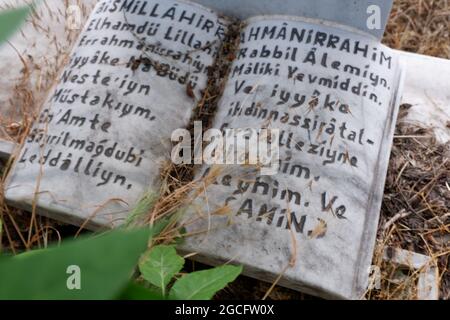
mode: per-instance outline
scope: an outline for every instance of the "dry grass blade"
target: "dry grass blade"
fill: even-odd
[[[394,5],[387,28],[383,42],[393,48],[412,52],[450,59],[450,2],[447,0],[395,0]]]

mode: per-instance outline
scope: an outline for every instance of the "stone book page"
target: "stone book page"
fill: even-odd
[[[208,177],[212,182],[194,202],[185,221],[188,234],[193,234],[181,248],[185,253],[195,252],[194,259],[210,264],[229,262],[243,264],[247,275],[270,282],[281,276],[279,284],[308,293],[328,298],[359,299],[363,297],[367,285],[384,185],[400,97],[402,73],[396,54],[371,37],[346,28],[313,20],[280,16],[250,18],[242,30],[240,42],[213,125],[217,129],[271,128],[279,130],[279,166],[276,174],[264,175],[257,168],[247,165],[204,166],[197,173],[197,178]]]
[[[70,223],[80,225],[87,221],[87,228],[112,227],[123,222],[128,212],[147,189],[159,192],[160,170],[164,161],[170,161],[172,131],[186,127],[207,80],[208,69],[214,62],[227,29],[227,22],[212,11],[195,3],[174,0],[122,1],[101,0],[96,6],[82,33],[53,93],[49,97],[17,158],[5,191],[7,201],[26,210],[36,206],[39,213]]]

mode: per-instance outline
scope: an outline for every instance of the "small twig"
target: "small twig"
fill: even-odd
[[[403,209],[393,217],[387,222],[385,224],[383,228],[385,231],[389,229],[393,224],[399,220],[407,217],[411,215],[411,212],[407,212]]]

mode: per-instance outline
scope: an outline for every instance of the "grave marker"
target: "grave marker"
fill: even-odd
[[[269,282],[281,276],[280,284],[309,293],[329,298],[357,299],[362,297],[367,283],[384,183],[400,96],[403,73],[397,55],[365,32],[356,31],[346,13],[361,10],[359,4],[334,21],[345,22],[353,28],[315,19],[326,9],[311,5],[304,6],[314,19],[285,16],[267,1],[254,6],[254,14],[264,13],[273,14],[250,18],[241,25],[240,47],[229,55],[231,67],[213,124],[216,129],[236,128],[271,129],[279,130],[280,157],[276,175],[260,175],[254,167],[228,165],[194,202],[184,220],[196,222],[187,227],[189,232],[205,232],[188,240],[180,249],[197,253],[196,259],[213,264],[232,261],[246,266],[246,274]],[[39,213],[70,223],[85,224],[92,229],[118,226],[145,191],[157,192],[160,184],[160,169],[170,156],[172,131],[187,126],[195,106],[204,89],[231,19],[188,1],[164,1],[149,0],[135,6],[120,2],[99,1],[55,90],[50,96],[16,161],[6,189],[6,199],[12,204],[29,209],[36,200]],[[198,179],[212,172],[211,167],[205,166],[196,172]],[[208,1],[211,6],[218,5],[217,1]],[[298,3],[287,2],[296,8]]]
[[[255,168],[242,166],[220,166],[218,175],[193,204],[185,221],[188,233],[197,235],[188,239],[181,249],[186,253],[198,253],[192,258],[208,264],[239,263],[244,264],[246,274],[261,280],[272,282],[281,277],[279,284],[308,293],[329,298],[361,299],[366,291],[390,151],[400,98],[402,71],[395,53],[367,36],[361,35],[327,24],[315,25],[311,21],[281,16],[263,16],[249,19],[241,34],[241,43],[230,73],[213,125],[217,129],[246,128],[272,128],[280,130],[280,165],[277,175],[263,177]],[[206,166],[196,174],[198,179],[217,173],[216,168]]]
[[[37,193],[38,212],[69,223],[82,224],[87,220],[87,227],[95,229],[120,225],[144,191],[158,192],[160,183],[159,176],[164,161],[170,161],[171,145],[170,138],[173,131],[187,126],[196,101],[185,93],[190,86],[197,97],[206,85],[208,66],[212,65],[226,28],[226,22],[215,13],[194,3],[179,1],[151,1],[142,2],[145,7],[128,6],[126,2],[99,1],[83,31],[57,86],[49,97],[16,162],[6,189],[6,199],[12,204],[27,209],[31,207]],[[40,181],[40,188],[36,191],[36,181]]]

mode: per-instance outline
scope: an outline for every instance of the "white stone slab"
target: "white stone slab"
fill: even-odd
[[[403,95],[402,102],[413,106],[408,110],[408,115],[403,121],[432,129],[436,137],[438,142],[444,144],[450,141],[450,60],[415,54],[399,51],[397,51],[400,55],[406,69],[405,88]]]
[[[281,167],[276,175],[263,177],[247,166],[223,166],[215,183],[208,187],[194,203],[186,223],[188,232],[199,235],[188,239],[182,250],[196,253],[195,259],[212,264],[229,261],[243,264],[247,275],[270,282],[282,275],[280,284],[294,289],[328,298],[359,299],[365,294],[374,245],[379,214],[401,90],[400,86],[401,70],[395,53],[375,41],[334,28],[311,24],[282,16],[250,19],[241,38],[241,47],[236,56],[213,128],[268,128],[281,130],[280,143]],[[335,47],[327,47],[331,37],[336,40]],[[307,36],[297,38],[304,31],[312,36],[310,43]],[[202,177],[209,168],[204,167],[196,177]],[[313,43],[319,34],[322,41]],[[367,52],[354,49],[367,47]],[[374,53],[379,58],[372,60]]]
[[[417,285],[417,300],[439,300],[439,271],[432,258],[430,257],[409,251],[396,248],[391,249],[387,248],[384,253],[384,260],[392,263],[401,267],[408,268],[419,273]]]
[[[160,182],[160,170],[164,161],[170,161],[171,145],[170,139],[173,131],[187,126],[196,101],[187,91],[191,91],[200,98],[200,91],[205,88],[207,79],[207,67],[213,64],[227,24],[210,10],[193,3],[182,1],[146,1],[146,8],[131,6],[125,16],[117,2],[99,1],[85,28],[58,85],[49,97],[16,162],[5,191],[6,200],[17,206],[29,208],[36,198],[39,212],[67,222],[80,225],[87,221],[88,228],[113,227],[123,222],[128,212],[147,189],[158,193]],[[179,21],[183,15],[193,19]],[[134,31],[128,30],[129,24],[134,27]],[[44,165],[39,164],[39,158],[43,159]]]

